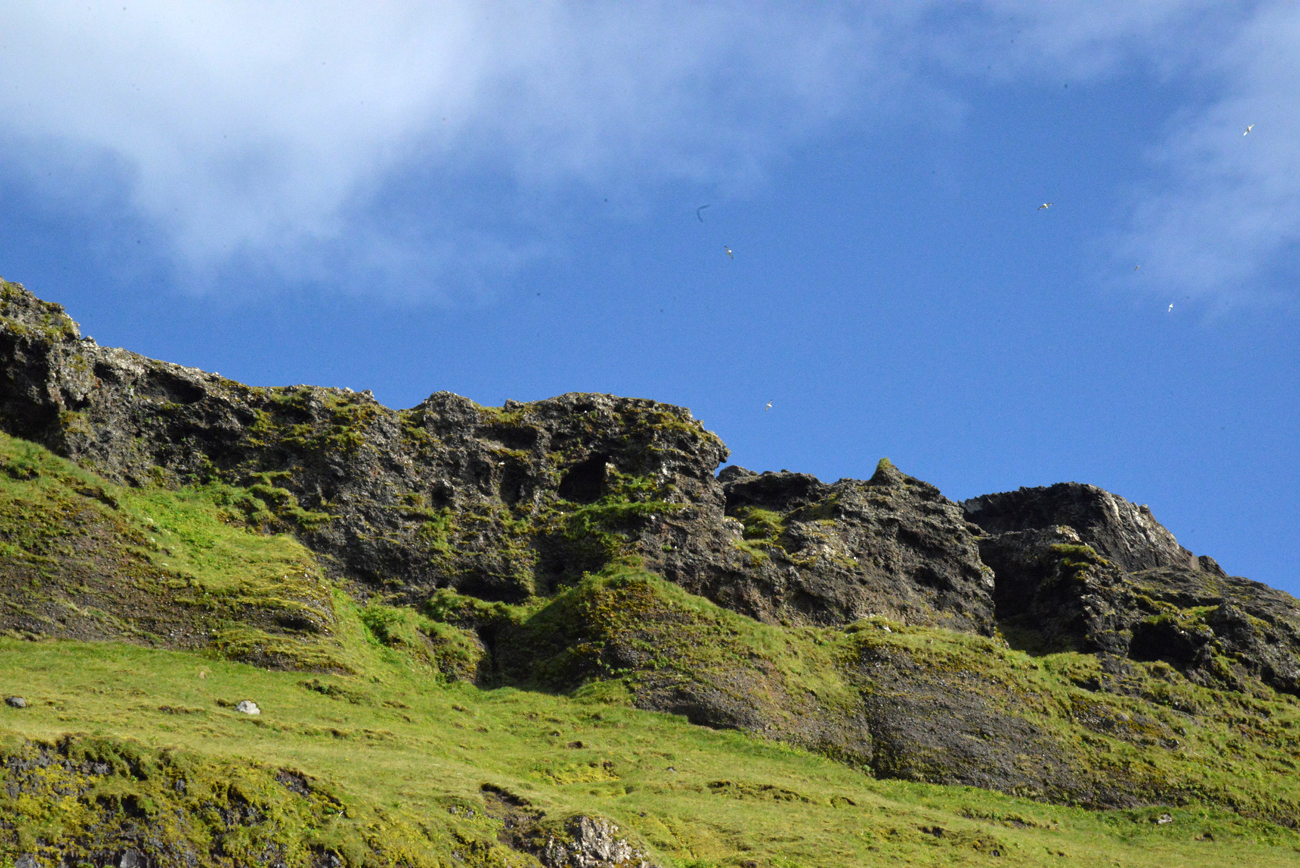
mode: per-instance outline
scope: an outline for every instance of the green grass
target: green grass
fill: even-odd
[[[228,656],[286,668],[349,669],[346,647],[333,637],[335,591],[312,553],[288,536],[253,533],[239,502],[246,492],[219,483],[182,489],[116,486],[32,444],[0,434],[0,562],[6,584],[0,598],[0,632],[88,638],[121,638],[153,644],[210,648]]]
[[[181,488],[115,486],[29,443],[0,436],[0,696],[23,695],[29,708],[0,707],[0,867],[24,853],[102,863],[127,846],[162,841],[150,857],[165,863],[310,865],[328,850],[350,865],[535,865],[501,841],[501,799],[484,798],[484,787],[511,794],[539,819],[533,835],[563,834],[563,820],[577,813],[608,817],[661,865],[701,868],[890,865],[1293,865],[1300,861],[1300,835],[1280,825],[1300,815],[1300,702],[1260,686],[1236,692],[1194,685],[1165,662],[1135,663],[1120,672],[1085,654],[1030,655],[993,639],[871,618],[845,628],[787,629],[739,616],[637,567],[620,552],[621,528],[667,507],[644,479],[615,477],[615,490],[597,503],[554,510],[555,535],[573,544],[595,541],[603,572],[575,576],[551,595],[512,605],[440,591],[419,611],[372,600],[363,606],[331,582],[313,554],[289,537],[261,534],[246,491],[215,483]],[[835,738],[834,726],[850,734],[867,700],[930,689],[965,692],[1048,733],[1062,758],[1152,802],[1149,808],[1100,811],[955,786],[926,783],[924,763],[910,768],[917,781],[875,780],[870,746]],[[765,729],[770,738],[691,725],[685,718],[641,709],[674,695],[706,697],[722,726]],[[474,523],[452,524],[431,511],[431,533],[451,550]],[[770,516],[754,510],[746,527],[756,548],[781,535]],[[244,698],[264,711],[254,718],[233,709]],[[258,481],[276,508],[275,478]],[[803,728],[811,715],[829,724],[821,733]]]
[[[163,783],[188,774],[189,790],[217,803],[233,775],[246,799],[279,824],[362,863],[383,864],[401,852],[414,865],[449,864],[448,851],[478,841],[485,865],[511,856],[495,839],[495,823],[483,814],[482,786],[487,783],[523,797],[549,818],[581,813],[609,817],[665,865],[693,866],[975,865],[1293,865],[1300,856],[1300,836],[1279,827],[1202,807],[1098,812],[1021,800],[975,789],[877,781],[823,757],[738,733],[713,731],[592,697],[440,684],[401,662],[401,655],[373,659],[365,676],[302,677],[193,655],[117,644],[0,640],[0,693],[27,697],[30,708],[0,710],[3,752],[14,757],[25,740],[53,743],[72,731],[81,756],[115,756],[120,769],[143,768],[143,775],[119,774],[92,787],[78,799],[14,800],[0,785],[0,829],[16,820],[28,847],[43,839],[51,849],[75,836],[87,805],[110,795],[120,803],[138,791],[153,801],[153,814],[164,814],[169,797]],[[314,795],[298,804],[269,782],[283,768],[311,782]],[[259,718],[243,716],[227,706],[248,697],[263,707]],[[20,852],[0,834],[0,855]],[[383,839],[389,849],[376,853],[368,843]]]

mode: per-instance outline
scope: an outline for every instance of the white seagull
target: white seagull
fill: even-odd
[[[724,245],[724,249],[729,257],[734,258],[733,252],[729,247]]]
[[[1167,313],[1170,312],[1172,312],[1174,305],[1171,303],[1168,308]]]
[[[1244,136],[1250,133],[1250,132],[1253,128],[1254,124],[1250,124],[1243,133],[1243,137]]]
[[[1050,208],[1053,203],[1049,202],[1047,203],[1041,204],[1037,210],[1041,210]]]
[[[768,401],[765,410],[770,410],[772,407],[772,401]]]

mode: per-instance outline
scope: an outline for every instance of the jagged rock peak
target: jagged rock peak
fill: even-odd
[[[986,634],[993,631],[992,574],[979,560],[976,538],[958,506],[941,495],[936,487],[901,473],[883,458],[871,480],[843,479],[829,485],[811,475],[786,471],[757,473],[741,467],[727,467],[718,477],[725,495],[726,515],[740,526],[744,548],[755,553],[740,572],[720,566],[705,582],[694,578],[691,564],[665,574],[731,607],[761,619],[823,624],[846,623],[874,613],[911,624],[937,624]],[[699,564],[717,559],[708,554]]]
[[[20,284],[6,281],[0,276],[0,318],[38,330],[47,338],[59,338],[71,340],[82,340],[78,324],[69,317],[62,305],[41,300]]]
[[[1138,505],[1093,485],[1068,482],[1045,487],[1021,488],[1016,491],[984,495],[961,502],[966,518],[987,533],[998,534],[1015,531],[1040,530],[1062,525],[1073,528],[1083,541],[1099,554],[1127,572],[1169,566],[1206,567],[1176,541],[1175,536],[1156,520],[1147,505]]]

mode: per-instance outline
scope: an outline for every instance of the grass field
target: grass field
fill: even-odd
[[[555,597],[514,607],[443,594],[422,612],[359,603],[332,582],[314,556],[291,538],[254,533],[248,492],[218,486],[130,489],[112,485],[28,443],[0,436],[0,655],[0,697],[23,697],[27,708],[0,704],[0,865],[116,865],[129,848],[147,855],[149,865],[422,866],[536,866],[533,855],[576,815],[603,817],[663,868],[827,868],[869,865],[1295,866],[1300,863],[1300,834],[1283,826],[1196,804],[1101,811],[1020,799],[980,789],[884,780],[822,755],[744,733],[709,729],[632,706],[643,672],[595,672],[602,680],[582,680],[600,644],[647,648],[655,677],[725,680],[754,666],[751,682],[786,698],[810,695],[848,707],[864,688],[835,666],[839,658],[900,659],[1039,703],[1032,710],[1068,744],[1101,751],[1127,773],[1202,781],[1226,803],[1266,807],[1294,803],[1300,704],[1266,690],[1256,696],[1195,688],[1161,663],[1139,669],[1141,693],[1119,696],[1077,687],[1101,675],[1095,659],[1078,653],[1031,657],[987,638],[866,621],[841,630],[787,630],[741,617],[630,566],[586,579]],[[515,681],[538,689],[472,687],[483,651],[453,617],[469,605],[516,631]],[[1146,744],[1182,721],[1177,750]],[[256,717],[235,710],[241,699],[258,703]]]
[[[333,850],[356,864],[510,864],[517,855],[495,840],[501,823],[485,813],[484,785],[514,794],[549,819],[579,813],[607,817],[665,866],[785,866],[926,865],[1288,866],[1300,863],[1300,834],[1219,811],[1152,808],[1108,813],[1040,804],[973,789],[878,781],[817,755],[743,735],[694,727],[675,717],[638,711],[620,703],[616,685],[602,685],[605,695],[569,697],[441,684],[402,655],[370,643],[367,673],[350,676],[271,672],[194,653],[151,650],[123,644],[0,640],[0,693],[26,697],[28,709],[0,709],[1,750],[12,759],[31,742],[53,743],[75,733],[67,748],[75,756],[105,757],[137,772],[100,776],[75,798],[15,797],[0,789],[0,829],[15,826],[18,840],[0,841],[0,860],[26,852],[53,854],[85,832],[90,813],[76,808],[138,793],[136,812],[165,812],[173,765],[185,770],[188,797],[228,798],[230,781],[245,781],[240,799],[254,804],[304,861],[313,843]],[[309,782],[330,816],[277,809],[272,776],[283,769]],[[255,718],[232,709],[243,698],[257,702],[263,713]],[[213,830],[190,831],[201,850]],[[347,630],[363,631],[354,611]]]

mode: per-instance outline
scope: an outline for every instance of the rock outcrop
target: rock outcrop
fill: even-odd
[[[1060,801],[1119,806],[1190,797],[1190,780],[1085,757],[1078,746],[1102,738],[1134,749],[1174,751],[1186,733],[1171,715],[1195,713],[1182,688],[1300,693],[1300,603],[1286,594],[1226,573],[1210,558],[1193,556],[1145,508],[1096,487],[1072,483],[980,496],[958,504],[882,459],[871,479],[825,483],[807,474],[724,468],[728,448],[685,409],[642,399],[578,393],[492,409],[443,391],[404,411],[383,407],[367,392],[308,386],[261,388],[96,344],[60,308],[8,282],[0,286],[0,432],[35,442],[122,486],[220,487],[229,517],[255,530],[292,533],[302,544],[299,595],[313,604],[263,608],[255,652],[227,657],[278,666],[264,639],[292,633],[332,638],[331,589],[340,583],[357,597],[419,608],[426,634],[388,637],[378,615],[366,627],[388,647],[441,641],[461,655],[443,676],[563,692],[610,681],[636,706],[799,744],[883,777],[974,785]],[[154,600],[146,623],[126,591],[106,621],[172,647],[201,647],[215,628],[196,619],[168,641],[157,627],[196,592],[136,550],[155,541],[122,520],[103,482],[67,481],[82,499],[67,528],[52,529],[77,556],[12,570],[23,586],[6,602],[24,618],[0,626],[33,635],[135,639],[68,621],[120,584]],[[639,864],[645,858],[600,821],[587,818],[524,850],[553,865]],[[1060,651],[1091,655],[1084,675],[1041,673],[1033,661]],[[63,587],[65,599],[33,602],[41,583]],[[10,461],[0,471],[19,481],[34,470]],[[294,596],[271,584],[266,599]],[[297,668],[328,668],[299,656]],[[245,588],[230,591],[247,608]]]
[[[980,561],[976,537],[957,506],[932,486],[900,472],[884,459],[870,481],[846,479],[827,485],[804,473],[757,473],[733,465],[719,475],[724,488],[727,515],[749,556],[742,570],[728,564],[716,566],[702,577],[696,563],[666,558],[662,574],[727,606],[763,620],[821,624],[850,623],[871,614],[884,615],[905,623],[936,625],[990,635],[993,631],[993,573]]]
[[[1014,492],[984,495],[963,502],[962,506],[968,519],[990,534],[1043,529],[1058,526],[1069,526],[1082,542],[1108,561],[1127,572],[1170,566],[1193,568],[1199,565],[1192,553],[1179,545],[1173,535],[1155,520],[1147,506],[1134,504],[1095,486],[1076,483],[1061,483],[1045,488],[1022,488]]]
[[[5,283],[0,294],[0,430],[42,444],[114,481],[141,484],[223,481],[247,490],[241,505],[250,524],[293,533],[360,585],[418,604],[439,588],[451,588],[483,599],[515,602],[556,589],[623,556],[639,557],[648,568],[738,611],[773,623],[842,624],[878,612],[909,622],[993,632],[992,575],[980,562],[973,536],[956,506],[932,488],[885,465],[870,482],[847,480],[828,486],[807,477],[750,473],[737,468],[713,477],[729,450],[683,408],[640,399],[578,393],[492,409],[443,391],[408,410],[387,409],[366,392],[308,386],[254,388],[201,371],[94,344],[58,305],[41,301],[17,284]]]
[[[1008,633],[1014,632],[1031,647],[1046,650],[1070,649],[1167,662],[1199,682],[1239,687],[1252,676],[1283,692],[1300,695],[1300,604],[1291,596],[1243,578],[1228,576],[1210,556],[1193,556],[1147,509],[1094,486],[1065,483],[973,498],[962,503],[967,518],[985,532],[979,543],[981,559],[996,573],[996,617]]]

